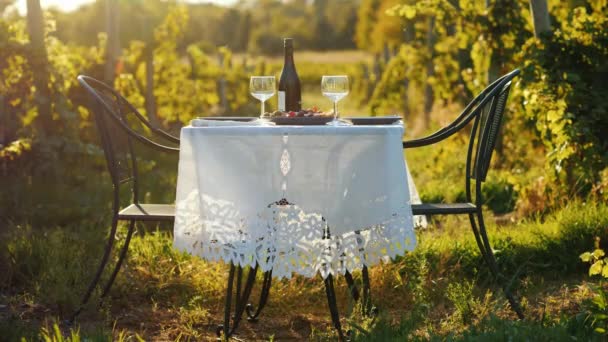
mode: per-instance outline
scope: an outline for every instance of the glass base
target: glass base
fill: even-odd
[[[258,118],[250,122],[257,124],[255,125],[264,126],[275,126],[275,123],[271,121],[267,118]]]
[[[327,123],[326,125],[335,126],[351,126],[354,124],[349,120],[337,118],[332,121]]]

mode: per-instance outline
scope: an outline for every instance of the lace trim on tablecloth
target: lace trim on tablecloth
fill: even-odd
[[[312,278],[318,272],[324,278],[331,274],[339,274],[360,269],[365,265],[370,266],[377,264],[381,261],[388,262],[393,258],[413,249],[416,244],[416,238],[412,226],[412,215],[408,207],[404,207],[386,220],[371,227],[363,227],[358,231],[333,236],[328,224],[320,213],[307,213],[296,205],[273,203],[255,215],[243,218],[233,203],[201,195],[195,189],[184,200],[176,203],[175,234],[175,244],[177,248],[211,261],[222,261],[243,266],[253,266],[257,264],[264,271],[272,270],[275,278],[290,278],[295,273]]]

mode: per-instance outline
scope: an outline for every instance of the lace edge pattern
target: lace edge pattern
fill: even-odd
[[[304,212],[300,207],[285,200],[272,203],[254,215],[242,216],[233,203],[201,195],[195,190],[176,204],[175,232],[175,247],[209,261],[222,261],[242,266],[258,266],[264,271],[273,270],[273,276],[277,278],[290,278],[294,273],[313,278],[318,272],[324,279],[330,274],[342,274],[377,264],[381,261],[385,262],[414,249],[416,243],[411,208],[405,206],[396,212],[389,218],[371,227],[363,227],[359,230],[337,235],[332,234],[330,226],[321,214]]]

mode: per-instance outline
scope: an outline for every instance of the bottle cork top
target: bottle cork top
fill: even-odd
[[[293,47],[293,38],[284,38],[284,47]]]

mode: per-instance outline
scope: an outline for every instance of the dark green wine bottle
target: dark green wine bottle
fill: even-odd
[[[292,111],[296,112],[301,110],[301,87],[299,78],[295,67],[293,55],[294,48],[293,47],[293,38],[284,38],[284,64],[279,81],[278,102],[278,109],[281,111]]]

